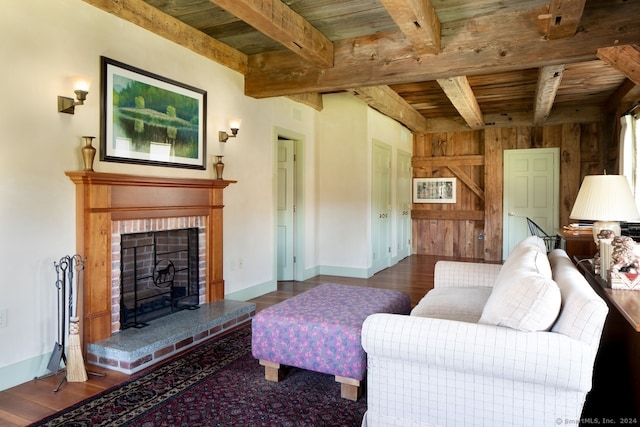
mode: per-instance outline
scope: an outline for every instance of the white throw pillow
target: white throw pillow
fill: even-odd
[[[506,277],[508,278],[513,272],[519,269],[525,268],[531,271],[535,271],[550,279],[552,278],[552,271],[546,252],[546,247],[543,240],[536,236],[530,236],[517,244],[511,252],[505,261],[496,277],[496,285],[502,281]],[[536,256],[540,254],[543,256]]]
[[[517,258],[519,263],[510,263],[508,271],[504,271],[504,265],[500,273],[493,290],[483,310],[479,323],[508,327],[524,331],[542,331],[549,330],[555,321],[559,313],[561,305],[561,295],[558,287],[545,270],[545,261],[548,266],[548,257],[536,249],[530,247],[519,253]]]

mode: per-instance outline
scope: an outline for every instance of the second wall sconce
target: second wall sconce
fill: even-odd
[[[75,91],[77,101],[72,98],[60,96],[58,96],[58,112],[71,114],[75,114],[75,106],[79,105],[83,105],[87,95],[90,83],[88,79],[81,77],[74,77],[74,93]]]
[[[240,123],[239,121],[231,121],[230,126],[231,134],[229,134],[225,131],[219,131],[219,142],[225,142],[230,138],[236,138],[239,131]]]

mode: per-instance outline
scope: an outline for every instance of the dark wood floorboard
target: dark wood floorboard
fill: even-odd
[[[114,371],[108,371],[88,365],[87,370],[107,373],[104,377],[89,376],[89,381],[82,383],[65,383],[57,393],[52,392],[63,377],[63,373],[43,379],[34,380],[0,392],[0,427],[25,426],[121,383],[125,382],[130,376]],[[258,311],[305,291],[322,283],[333,283],[399,290],[409,295],[414,306],[427,291],[433,288],[433,268],[438,258],[421,255],[413,255],[367,279],[350,278],[322,275],[303,282],[279,282],[278,290],[253,299]]]

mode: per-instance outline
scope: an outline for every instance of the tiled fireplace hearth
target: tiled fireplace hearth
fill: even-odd
[[[111,338],[113,334],[119,335],[130,330],[119,332],[119,256],[120,234],[124,231],[150,231],[190,227],[197,227],[202,254],[200,278],[200,301],[207,310],[185,310],[168,316],[173,317],[185,312],[214,312],[221,309],[222,320],[203,319],[191,321],[201,322],[206,326],[189,337],[178,338],[192,341],[218,329],[218,323],[229,326],[237,321],[227,318],[228,313],[224,306],[224,284],[222,272],[223,228],[222,216],[223,204],[223,188],[236,181],[199,179],[151,177],[83,171],[66,173],[76,186],[76,252],[86,258],[84,288],[80,290],[81,331],[85,354],[88,346]],[[173,342],[174,351],[185,344]],[[242,312],[239,318],[252,316]],[[166,348],[152,349],[166,353]]]
[[[106,339],[88,345],[86,361],[91,364],[122,372],[128,374],[133,374],[168,358],[175,354],[197,345],[212,337],[219,335],[240,325],[251,321],[255,314],[255,304],[246,302],[222,300],[201,305],[198,310],[183,310],[152,321],[149,326],[141,329],[131,328],[119,332]]]

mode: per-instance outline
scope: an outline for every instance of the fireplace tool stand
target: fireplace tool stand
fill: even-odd
[[[58,263],[54,262],[57,275],[55,285],[57,289],[57,340],[55,344],[47,366],[49,373],[34,379],[40,379],[57,375],[61,370],[65,370],[65,374],[53,391],[55,392],[59,391],[62,385],[67,379],[67,356],[65,351],[66,331],[67,323],[68,319],[66,307],[69,306],[69,313],[73,316],[74,309],[73,305],[74,297],[73,291],[74,287],[74,280],[78,281],[78,277],[84,269],[84,261],[78,254],[71,256],[63,256]],[[105,373],[100,373],[87,371],[87,374],[95,376],[105,376]],[[64,369],[60,367],[61,360],[64,364]],[[78,273],[74,277],[74,271]]]

